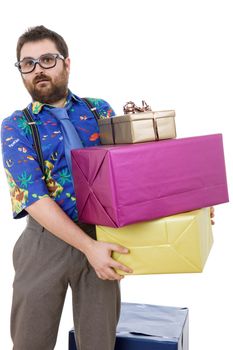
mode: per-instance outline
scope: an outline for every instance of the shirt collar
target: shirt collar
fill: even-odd
[[[32,113],[36,115],[40,113],[43,107],[46,106],[50,108],[53,108],[54,106],[47,104],[44,103],[44,104],[38,101],[34,101],[33,103],[32,101]],[[68,93],[64,107],[71,105],[72,105],[73,100],[77,102],[80,101],[80,98],[72,93],[69,89],[68,92]]]

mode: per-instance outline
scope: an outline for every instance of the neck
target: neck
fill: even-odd
[[[64,97],[64,98],[59,100],[55,102],[50,104],[51,105],[55,107],[62,108],[64,107],[66,101],[66,97]]]

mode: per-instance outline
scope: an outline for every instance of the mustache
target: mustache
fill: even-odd
[[[41,81],[50,81],[51,80],[50,77],[47,76],[43,74],[40,75],[35,77],[33,81],[33,84],[36,84]]]

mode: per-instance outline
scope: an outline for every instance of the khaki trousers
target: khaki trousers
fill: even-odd
[[[119,285],[118,281],[103,280],[99,279],[83,253],[64,242],[45,229],[29,216],[26,228],[15,244],[13,255],[13,260],[15,271],[15,277],[13,285],[13,296],[11,318],[11,332],[14,350],[53,350],[55,346],[62,310],[68,286],[72,288],[73,314],[75,333],[78,350],[114,350],[116,327],[119,318],[120,308],[120,296]],[[82,224],[78,225],[89,235],[95,238],[95,226]],[[67,325],[69,329],[73,325]]]

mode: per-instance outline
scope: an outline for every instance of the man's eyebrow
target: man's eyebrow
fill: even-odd
[[[24,59],[36,59],[34,57],[30,56],[26,56],[21,59],[19,60],[22,61]]]
[[[41,58],[39,57],[46,55],[51,55],[58,54],[58,55],[61,53],[57,52],[58,53],[45,52],[47,53],[42,54],[37,58]],[[24,59],[38,59],[31,56],[26,56],[21,59],[19,60],[22,61]]]

